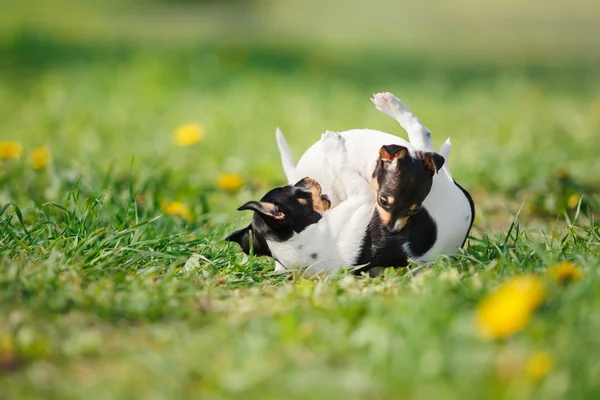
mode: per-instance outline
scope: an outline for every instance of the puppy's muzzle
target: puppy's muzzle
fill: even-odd
[[[385,225],[387,229],[390,233],[395,234],[401,231],[404,227],[408,221],[409,217],[402,217],[390,222],[389,224]]]

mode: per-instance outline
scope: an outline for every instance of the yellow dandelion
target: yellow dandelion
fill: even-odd
[[[476,324],[478,333],[483,337],[497,339],[508,337],[524,328],[529,321],[533,312],[542,302],[545,296],[545,290],[538,277],[527,275],[511,279],[485,298],[478,306],[476,310]]]
[[[173,136],[176,145],[181,146],[190,146],[195,144],[199,142],[203,139],[204,135],[204,126],[200,124],[194,123],[189,123],[191,124],[186,124],[179,127],[174,131]]]
[[[180,202],[174,202],[164,203],[162,207],[163,212],[169,215],[178,216],[188,221],[192,220],[192,216],[188,206]]]
[[[6,141],[0,141],[0,159],[20,159],[23,149],[22,145],[18,142]]]
[[[0,371],[12,371],[17,369],[21,364],[15,344],[10,335],[1,332],[0,337]]]
[[[11,336],[5,333],[1,333],[3,334],[0,334],[0,353],[10,353],[14,351],[15,350],[15,346]]]
[[[35,148],[32,153],[30,158],[31,164],[34,169],[41,169],[46,167],[51,161],[51,157],[49,149],[45,146],[40,146],[42,147]]]
[[[223,173],[218,176],[217,181],[217,186],[222,189],[229,191],[236,191],[240,189],[243,185],[243,181],[242,177],[238,174],[230,173]]]
[[[566,283],[579,281],[583,277],[583,273],[581,269],[572,263],[567,261],[564,261],[550,267],[547,272],[549,276],[550,276],[558,282],[561,283]]]
[[[576,208],[579,204],[580,201],[582,197],[580,194],[577,193],[570,196],[567,201],[567,206],[572,209]]]
[[[533,354],[526,362],[524,368],[524,374],[526,378],[533,381],[537,381],[545,376],[550,372],[553,367],[554,362],[551,356],[548,352],[544,351],[540,351]]]

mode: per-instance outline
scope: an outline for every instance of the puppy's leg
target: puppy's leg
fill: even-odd
[[[372,100],[378,110],[395,119],[408,134],[410,143],[418,150],[429,151],[433,151],[431,136],[431,131],[396,97],[390,93],[386,92],[374,94]]]
[[[323,156],[327,161],[336,177],[340,180],[346,192],[347,197],[359,195],[372,195],[373,190],[371,186],[357,171],[353,169],[352,165],[349,161],[344,139],[339,133],[327,131],[323,134],[321,139]]]

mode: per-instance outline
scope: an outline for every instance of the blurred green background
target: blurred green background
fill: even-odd
[[[241,173],[248,187],[261,191],[284,180],[272,132],[279,125],[289,139],[297,158],[325,129],[338,130],[366,127],[404,134],[392,120],[377,112],[368,100],[372,92],[391,91],[401,98],[433,131],[437,146],[450,136],[454,144],[451,162],[455,177],[475,194],[481,207],[497,210],[500,202],[488,194],[499,193],[516,202],[528,201],[533,212],[556,216],[572,192],[593,193],[599,182],[600,160],[600,40],[600,9],[595,2],[530,1],[476,2],[469,0],[451,2],[233,1],[7,1],[0,16],[0,118],[3,122],[1,139],[21,139],[31,145],[49,144],[56,162],[68,165],[76,176],[95,168],[100,175],[110,165],[124,172],[131,168],[154,175],[165,169],[187,172],[172,179],[176,190],[186,192],[209,185],[220,171]],[[179,125],[192,121],[206,126],[206,140],[183,154],[172,147],[170,133]],[[214,208],[221,214],[232,211],[230,203],[211,196]],[[568,175],[569,182],[556,182],[555,171]]]

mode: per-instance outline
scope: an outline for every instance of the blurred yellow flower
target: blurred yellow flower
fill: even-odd
[[[544,351],[540,351],[533,354],[526,362],[524,368],[524,374],[527,379],[532,380],[538,380],[542,378],[548,374],[551,370],[553,366],[553,360],[551,356],[548,352]]]
[[[176,145],[181,146],[190,146],[199,142],[203,139],[204,135],[204,126],[200,124],[194,123],[189,123],[191,124],[186,124],[179,127],[174,131],[173,136]]]
[[[13,371],[20,367],[21,362],[14,342],[11,336],[6,333],[0,333],[0,372]]]
[[[494,339],[505,338],[523,329],[530,319],[533,312],[542,302],[545,296],[545,290],[539,278],[530,275],[526,275],[511,279],[481,301],[476,310],[476,324],[478,333],[483,337]]]
[[[582,196],[579,194],[577,193],[570,196],[567,201],[567,206],[570,208],[576,208],[578,205]]]
[[[581,269],[572,263],[567,261],[563,261],[548,268],[547,273],[554,279],[560,283],[565,283],[579,281],[583,277],[583,273]]]
[[[19,159],[21,156],[23,148],[21,144],[17,142],[7,141],[0,141],[0,159]]]
[[[41,169],[47,166],[51,161],[51,157],[49,149],[45,146],[40,146],[42,147],[35,148],[32,153],[30,158],[31,164],[34,169]]]
[[[188,206],[180,202],[170,202],[168,203],[164,203],[161,208],[166,214],[171,215],[178,216],[188,221],[192,220],[192,215]]]
[[[1,333],[3,334],[0,334],[0,353],[10,353],[14,351],[15,347],[14,343],[11,336],[5,333]]]
[[[243,185],[243,181],[242,177],[238,174],[230,173],[223,173],[218,176],[217,181],[217,186],[222,189],[229,191],[236,191],[240,189]]]

